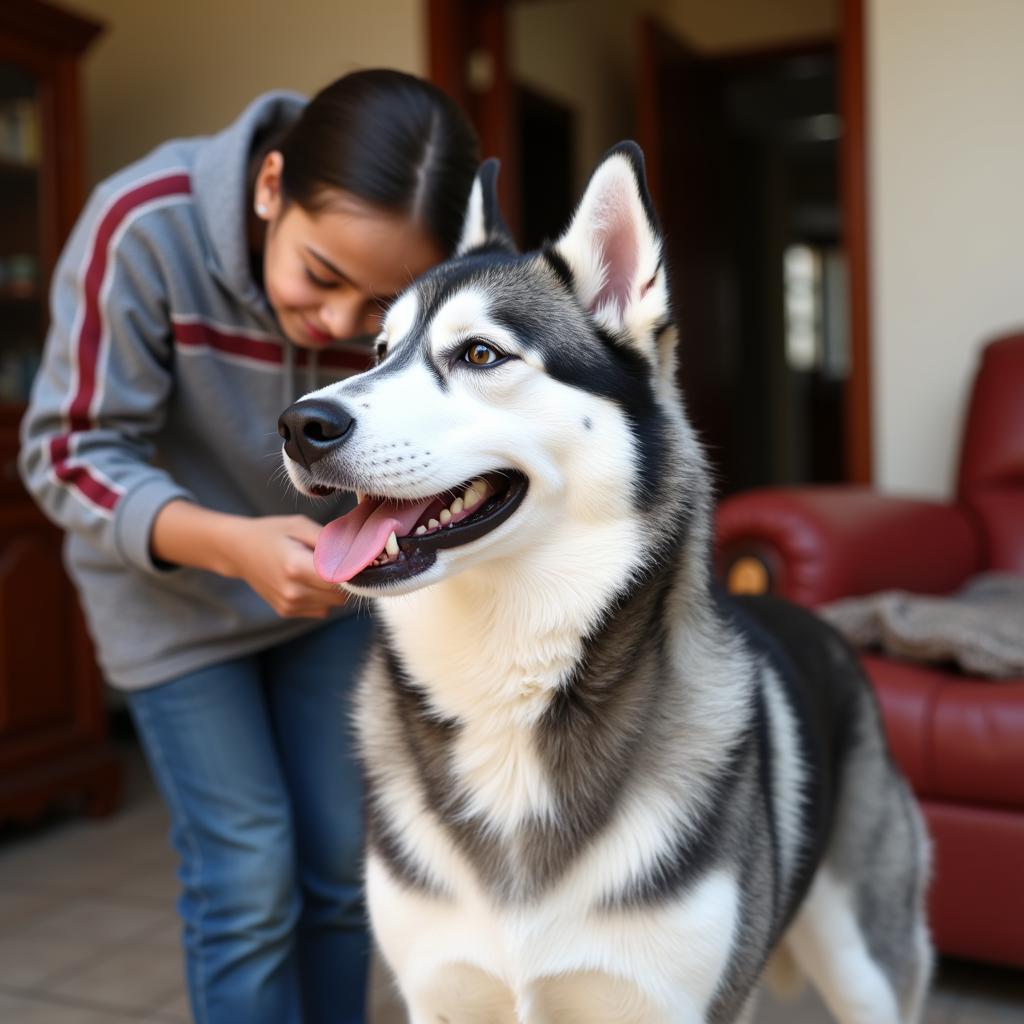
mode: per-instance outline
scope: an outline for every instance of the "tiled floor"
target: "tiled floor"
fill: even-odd
[[[189,1016],[182,980],[177,923],[173,907],[175,888],[172,854],[166,843],[167,818],[133,742],[124,739],[129,781],[123,809],[109,820],[95,821],[60,816],[28,829],[0,828],[0,1020],[5,1024],[117,1024],[121,1022],[188,1024]],[[1024,1020],[1024,974],[944,962],[930,1004],[925,1024],[1021,1024]],[[808,992],[796,1005],[784,1005],[764,997],[757,1024],[825,1024],[829,1018],[815,997]],[[372,1024],[400,1024],[403,1019],[378,966],[373,993]]]

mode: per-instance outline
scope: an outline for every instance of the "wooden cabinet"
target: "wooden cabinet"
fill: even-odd
[[[61,534],[45,519],[19,483],[16,466],[19,423],[46,333],[48,286],[53,267],[83,202],[83,153],[77,63],[101,26],[36,0],[4,0],[0,5],[0,819],[33,817],[54,800],[78,796],[89,814],[108,814],[117,804],[121,771],[108,739],[102,685],[73,588],[61,565]]]

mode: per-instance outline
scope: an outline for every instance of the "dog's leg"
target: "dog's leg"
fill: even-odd
[[[755,1014],[759,999],[760,993],[756,988],[748,999],[743,1008],[735,1019],[734,1024],[754,1024],[755,1018]]]
[[[904,1024],[918,1024],[922,1019],[926,998],[931,982],[933,967],[933,952],[927,928],[922,920],[915,932],[914,943],[916,950],[916,967],[913,981],[902,1005]]]
[[[801,968],[818,989],[827,1006],[840,1024],[904,1024],[894,991],[884,973],[872,958],[857,919],[847,890],[824,869],[819,872],[799,913],[786,935],[786,942]]]
[[[766,964],[762,980],[772,994],[783,1001],[795,1001],[805,987],[805,978],[792,952],[784,942],[780,942],[773,951]]]
[[[518,1024],[513,993],[497,979],[474,967],[462,964],[454,964],[445,967],[426,983],[411,992],[405,991],[410,1024]]]
[[[703,1024],[704,1016],[685,995],[675,1001],[671,1013],[655,1005],[636,986],[622,979],[597,972],[581,972],[539,979],[530,986],[520,1008],[520,1020],[526,1024]]]

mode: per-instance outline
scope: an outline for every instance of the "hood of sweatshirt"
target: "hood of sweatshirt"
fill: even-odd
[[[232,124],[209,139],[199,152],[193,171],[195,196],[209,251],[208,268],[217,280],[257,315],[273,318],[273,313],[262,290],[252,276],[246,227],[252,200],[248,183],[249,165],[255,142],[272,136],[296,120],[307,101],[301,94],[283,91],[266,93],[254,100]]]
[[[274,136],[297,119],[307,101],[301,94],[285,91],[274,91],[262,95],[252,102],[232,124],[209,139],[199,152],[193,171],[195,195],[208,252],[207,269],[215,279],[276,333],[281,334],[276,318],[263,290],[253,278],[247,232],[249,205],[253,202],[248,179],[251,156],[257,143]],[[283,347],[282,408],[292,403],[299,394],[295,370],[297,360],[293,344],[282,334]],[[317,353],[311,350],[304,361],[306,369],[302,390],[308,392],[316,388]]]

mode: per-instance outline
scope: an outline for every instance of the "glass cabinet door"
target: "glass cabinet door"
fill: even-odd
[[[46,305],[42,250],[43,212],[41,105],[37,80],[16,65],[0,61],[0,405],[22,405],[27,398],[31,380],[37,368],[46,324]]]

